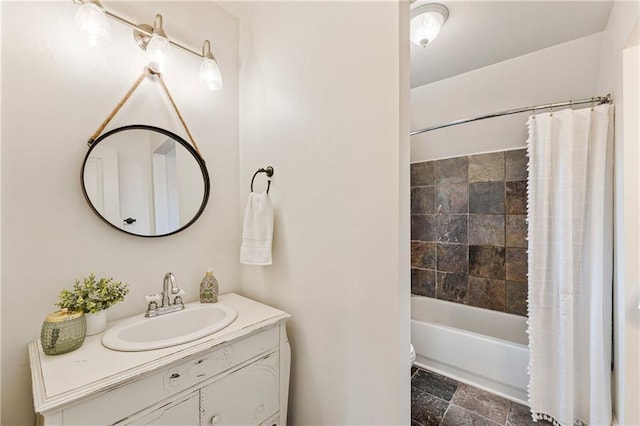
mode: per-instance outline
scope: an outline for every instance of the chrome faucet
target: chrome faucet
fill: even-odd
[[[170,272],[165,274],[163,281],[163,290],[161,295],[154,294],[156,295],[145,296],[148,303],[147,311],[145,315],[147,317],[152,317],[182,310],[185,309],[183,299],[184,291],[178,287],[175,276]],[[160,306],[158,306],[158,302],[162,302]]]
[[[170,272],[165,274],[163,281],[162,303],[162,307],[166,306],[171,305],[170,296],[179,294],[180,290],[177,286],[176,280],[174,275]],[[169,290],[169,284],[172,287]],[[175,297],[180,297],[179,295]]]

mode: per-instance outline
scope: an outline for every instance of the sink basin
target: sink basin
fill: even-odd
[[[206,304],[194,303],[185,305],[185,309],[180,311],[149,318],[139,315],[119,322],[107,329],[102,338],[102,344],[107,348],[120,351],[143,351],[168,347],[190,342],[214,333],[224,328],[233,322],[237,316],[236,310],[229,306],[219,302],[214,304]]]

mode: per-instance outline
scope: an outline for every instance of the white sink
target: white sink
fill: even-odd
[[[236,310],[229,306],[219,302],[214,304],[207,304],[193,303],[185,305],[185,309],[180,311],[166,314],[146,319],[143,314],[119,322],[107,329],[102,338],[102,344],[107,348],[120,351],[141,351],[150,350],[173,346],[193,341],[214,333],[224,328],[233,322],[237,316]]]

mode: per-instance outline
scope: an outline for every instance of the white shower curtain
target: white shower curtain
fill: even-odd
[[[592,426],[611,425],[611,383],[612,249],[612,145],[609,141],[612,124],[613,108],[610,104],[575,111],[570,109],[531,116],[528,121],[529,135],[527,146],[529,159],[528,208],[529,265],[528,270],[529,292],[528,296],[530,363],[529,399],[534,418],[550,420],[555,424],[566,425],[585,423]]]

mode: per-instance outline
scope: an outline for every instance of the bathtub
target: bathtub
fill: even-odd
[[[415,348],[417,365],[523,404],[527,405],[528,365],[529,357],[527,327],[525,317],[419,296],[412,296],[411,305],[411,341]]]

